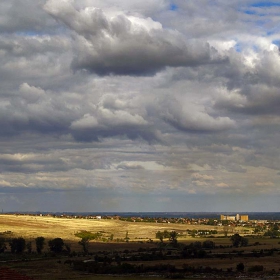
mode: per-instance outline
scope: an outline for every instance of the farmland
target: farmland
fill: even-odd
[[[190,278],[199,272],[198,268],[202,268],[201,274],[205,267],[212,268],[222,271],[235,271],[238,264],[244,263],[246,272],[249,268],[262,265],[264,269],[263,273],[271,275],[277,279],[280,266],[280,240],[257,235],[248,235],[249,245],[245,247],[232,248],[230,236],[224,237],[222,229],[215,226],[162,223],[136,223],[112,219],[74,219],[21,215],[0,215],[0,232],[3,237],[8,238],[21,237],[32,244],[31,252],[11,256],[8,245],[6,252],[0,254],[1,267],[9,267],[39,280],[56,279],[82,279],[86,280],[95,279],[110,280],[110,276],[100,276],[73,268],[73,266],[65,264],[69,258],[69,253],[51,254],[47,245],[44,248],[42,256],[35,253],[35,238],[42,235],[47,242],[54,238],[61,238],[70,246],[72,254],[70,259],[75,261],[92,260],[97,256],[104,255],[112,256],[117,253],[122,263],[127,263],[133,266],[155,267],[159,265],[166,266],[171,266],[180,271],[185,267],[194,269],[193,273],[187,272]],[[103,239],[89,241],[89,254],[85,255],[79,243],[81,239],[76,235],[81,232],[101,233]],[[172,248],[169,239],[164,239],[162,243],[156,238],[156,232],[178,232],[176,247]],[[216,230],[217,234],[209,236],[191,236],[186,233],[193,230],[207,231]],[[189,249],[193,246],[201,246],[206,241],[211,241],[215,244],[215,248],[205,251],[202,246],[199,250]],[[235,227],[234,232],[244,232],[244,228]],[[205,255],[197,256],[194,252],[204,251]],[[124,242],[126,236],[130,238]]]

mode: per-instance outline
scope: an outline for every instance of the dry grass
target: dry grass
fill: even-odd
[[[74,234],[79,231],[84,230],[92,232],[102,231],[106,235],[114,234],[114,238],[124,238],[127,232],[128,232],[130,240],[155,239],[155,233],[158,231],[165,231],[163,230],[182,232],[187,230],[185,229],[205,229],[209,230],[214,228],[213,226],[197,225],[170,224],[144,223],[134,223],[117,220],[74,219],[58,218],[49,217],[14,215],[0,215],[0,232],[11,231],[17,236],[21,236],[25,238],[34,238],[39,236],[43,236],[46,238],[60,237],[66,240],[76,241],[79,240]]]

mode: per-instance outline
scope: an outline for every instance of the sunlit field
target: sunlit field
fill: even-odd
[[[78,232],[85,231],[94,233],[101,232],[103,237],[108,237],[113,234],[113,240],[109,242],[107,238],[98,241],[92,240],[89,245],[89,252],[94,255],[99,251],[113,252],[114,251],[134,250],[135,252],[140,248],[158,248],[159,241],[156,237],[156,232],[165,230],[169,231],[175,231],[179,233],[178,242],[186,245],[196,241],[203,242],[207,240],[211,240],[216,243],[215,253],[233,252],[236,249],[231,247],[230,236],[234,233],[230,232],[226,238],[223,233],[222,227],[201,225],[161,223],[130,222],[118,220],[94,219],[74,219],[21,215],[0,215],[0,232],[3,236],[14,237],[22,237],[32,243],[32,248],[33,254],[30,255],[26,254],[29,261],[13,262],[6,262],[5,255],[1,257],[1,261],[0,268],[6,266],[27,275],[39,280],[77,279],[84,280],[109,280],[113,279],[124,280],[122,279],[130,280],[140,277],[118,276],[119,277],[94,275],[84,272],[76,271],[70,266],[65,264],[65,260],[69,257],[65,255],[49,257],[49,249],[47,243],[43,251],[48,255],[41,257],[35,253],[35,238],[41,236],[45,237],[47,241],[54,238],[59,237],[70,245],[72,252],[82,252],[82,248],[79,244],[80,238],[74,235]],[[145,262],[144,265],[171,264],[181,269],[185,264],[195,267],[201,266],[217,268],[225,271],[230,268],[235,268],[239,262],[245,263],[247,267],[258,265],[264,265],[266,271],[279,271],[280,260],[280,256],[277,252],[272,256],[265,256],[261,258],[250,258],[241,255],[230,258],[206,258],[200,259],[196,258],[186,259],[156,260]],[[279,239],[266,238],[255,235],[248,237],[250,246],[237,248],[243,253],[263,250],[280,249]],[[211,237],[192,237],[186,234],[187,229],[192,230],[217,230],[219,234],[216,234]],[[234,232],[244,233],[244,228],[234,228]],[[150,277],[140,276],[141,280],[151,279]],[[140,261],[136,261],[132,264],[139,265],[144,263]],[[123,242],[126,235],[129,237],[129,242]],[[18,255],[14,255],[14,260],[21,257]],[[168,244],[169,240],[165,238],[164,243]],[[160,276],[153,276],[154,280]],[[89,256],[85,258],[94,258]],[[9,253],[9,245],[7,250]]]

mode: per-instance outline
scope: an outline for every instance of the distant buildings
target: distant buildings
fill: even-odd
[[[241,221],[246,222],[244,221],[249,221],[249,217],[248,215],[244,215],[236,214],[235,216],[223,215],[220,216],[220,220],[225,221],[223,220],[234,221]]]

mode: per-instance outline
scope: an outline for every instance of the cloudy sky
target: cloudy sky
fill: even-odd
[[[144,0],[2,0],[0,6],[0,210],[9,211],[246,211],[280,211],[280,129],[280,1],[232,0]]]

